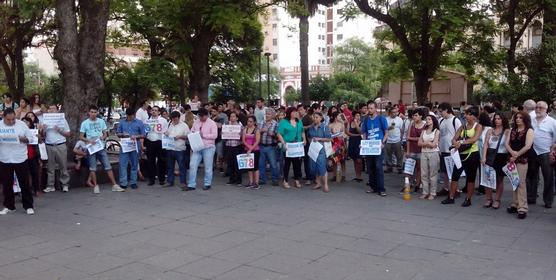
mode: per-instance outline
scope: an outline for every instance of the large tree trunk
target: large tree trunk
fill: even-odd
[[[192,51],[189,58],[190,59],[191,67],[189,74],[189,79],[190,99],[197,95],[203,104],[204,103],[208,102],[208,90],[210,83],[210,71],[209,58],[210,50],[215,38],[212,31],[208,30],[203,30],[203,33],[201,33],[192,40]]]
[[[23,53],[24,45],[22,38],[16,38],[16,45],[14,54],[16,78],[16,87],[14,95],[14,100],[19,101],[24,95],[25,80],[24,61]]]
[[[428,94],[431,82],[430,83],[429,77],[426,73],[418,72],[414,71],[413,76],[414,74],[414,79],[416,95],[417,101],[419,105],[424,105],[428,100]]]
[[[185,104],[186,90],[185,69],[180,69],[180,77],[179,75],[180,81],[180,105],[182,105],[183,106]]]
[[[308,59],[309,29],[309,25],[308,16],[299,16],[299,36],[300,58],[301,82],[301,99],[303,104],[309,105],[310,101],[309,90],[309,64]]]
[[[103,75],[104,71],[106,24],[108,19],[109,0],[80,1],[80,28],[78,33],[76,4],[74,0],[56,0],[56,18],[58,25],[58,42],[55,49],[55,54],[61,74],[63,89],[64,101],[63,106],[70,128],[73,133],[69,144],[74,143],[78,134],[80,123],[84,119],[89,105],[96,105],[98,98],[104,87]]]

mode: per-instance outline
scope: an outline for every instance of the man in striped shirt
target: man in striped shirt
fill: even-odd
[[[261,136],[260,148],[259,173],[259,181],[261,185],[266,184],[266,163],[269,162],[271,168],[272,180],[272,185],[277,187],[280,177],[276,156],[277,141],[276,137],[277,127],[277,123],[275,119],[275,110],[271,108],[267,108],[265,111],[265,121],[260,128]]]

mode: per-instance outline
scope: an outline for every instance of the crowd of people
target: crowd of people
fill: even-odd
[[[212,103],[201,104],[197,97],[187,104],[166,110],[143,101],[138,109],[125,107],[125,117],[119,120],[115,133],[121,144],[119,155],[119,178],[115,178],[104,142],[110,134],[105,120],[99,116],[99,108],[91,105],[78,131],[71,131],[58,106],[42,104],[38,95],[20,100],[19,106],[7,93],[0,107],[2,118],[0,125],[0,182],[3,186],[4,207],[0,216],[15,211],[14,179],[21,190],[23,207],[28,214],[34,214],[33,195],[55,192],[55,178],[59,180],[62,193],[70,190],[67,156],[67,138],[75,132],[79,138],[73,150],[76,169],[87,168],[89,172],[86,184],[96,193],[101,193],[97,178],[97,166],[103,167],[115,193],[138,188],[138,180],[144,179],[150,187],[157,183],[164,187],[180,186],[183,191],[197,190],[199,168],[203,162],[202,190],[211,190],[215,171],[228,178],[227,184],[255,189],[265,185],[300,188],[304,185],[330,192],[329,181],[346,182],[346,161],[352,160],[355,174],[351,180],[356,184],[364,182],[363,173],[367,172],[367,192],[387,197],[383,174],[396,172],[410,178],[411,188],[425,200],[435,200],[437,196],[445,196],[441,204],[453,204],[460,195],[465,195],[461,207],[470,207],[474,193],[484,195],[484,208],[500,209],[506,175],[511,179],[513,194],[507,211],[522,219],[527,216],[528,204],[536,204],[540,170],[544,181],[543,201],[546,208],[552,208],[555,189],[554,175],[556,147],[556,101],[551,110],[545,101],[526,100],[522,106],[513,106],[511,112],[503,112],[499,103],[477,106],[462,104],[456,111],[450,103],[432,104],[377,104],[373,101],[350,107],[345,103],[327,107],[321,103],[274,108],[266,107],[264,99],[258,99],[255,105],[243,108],[232,100],[224,104]],[[491,171],[495,172],[492,185],[486,185],[476,178]],[[377,153],[362,154],[362,146],[372,142],[378,144]],[[46,163],[47,177],[46,188],[41,191],[40,172]],[[465,187],[460,190],[457,182],[465,176]],[[58,168],[60,176],[54,176]]]

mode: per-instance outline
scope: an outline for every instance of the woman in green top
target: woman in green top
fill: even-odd
[[[466,124],[458,129],[452,140],[453,149],[459,149],[461,145],[471,145],[469,148],[459,153],[461,158],[462,168],[458,169],[454,167],[452,174],[450,189],[450,193],[447,199],[443,200],[441,204],[453,204],[455,195],[460,177],[463,171],[465,171],[466,177],[466,197],[461,206],[463,207],[467,207],[471,206],[471,199],[474,192],[475,181],[478,169],[480,165],[480,159],[478,141],[481,135],[483,128],[478,122],[479,111],[477,106],[472,106],[465,111]]]
[[[286,117],[279,122],[277,136],[283,147],[287,148],[287,143],[303,142],[303,146],[306,142],[305,135],[303,131],[303,125],[300,119],[296,107],[289,107],[286,112]],[[295,182],[295,187],[301,188],[300,180],[302,176],[301,171],[301,161],[302,157],[286,157],[284,154],[283,183],[283,187],[287,189],[290,188],[288,181],[290,165],[293,165],[294,178]]]

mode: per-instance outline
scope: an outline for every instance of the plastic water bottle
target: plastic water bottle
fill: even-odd
[[[406,202],[407,201],[411,200],[410,187],[409,177],[405,177],[404,184],[404,189],[403,198]]]

